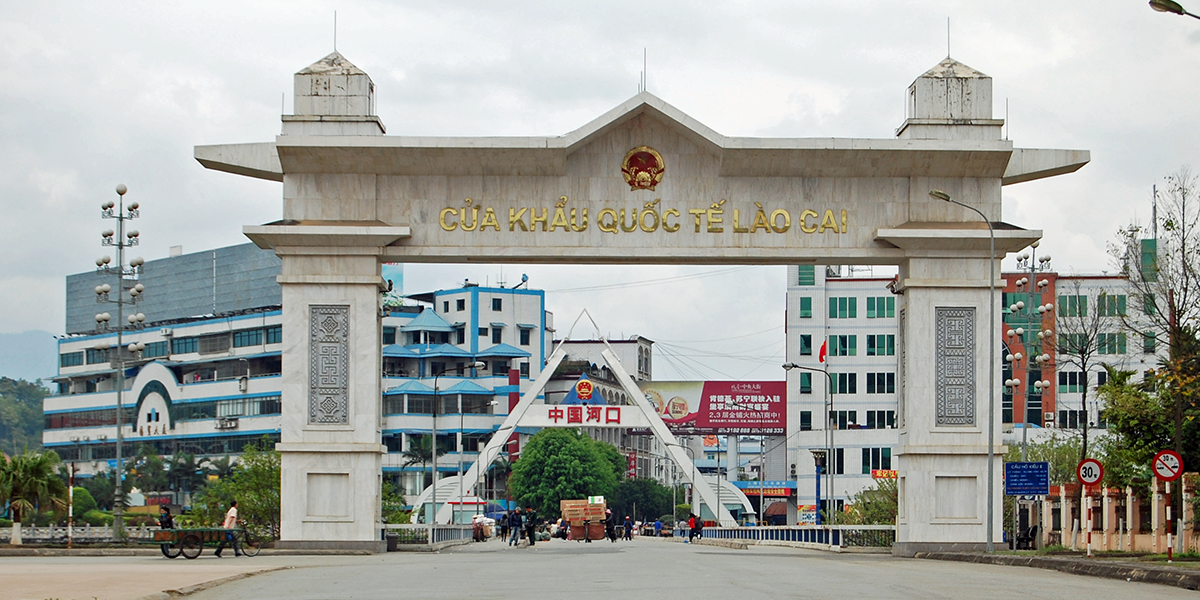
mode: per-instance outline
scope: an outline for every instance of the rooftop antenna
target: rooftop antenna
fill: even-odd
[[[1006,96],[1005,105],[1005,118],[1004,122],[1005,134],[1005,140],[1010,139],[1011,130],[1010,126],[1009,117],[1009,100]]]
[[[947,17],[947,57],[951,57],[951,30],[950,17]]]
[[[643,71],[642,92],[646,91],[647,87],[647,82],[648,76],[647,71],[648,63],[647,56],[648,56],[646,47],[644,47],[643,52]]]
[[[1157,239],[1157,185],[1155,184],[1152,188],[1152,218],[1151,235],[1152,239]]]
[[[334,13],[333,24],[333,49],[336,53],[337,31],[337,12],[335,9]]]

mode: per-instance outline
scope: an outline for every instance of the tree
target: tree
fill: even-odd
[[[659,484],[655,479],[626,479],[619,484],[615,493],[609,502],[609,506],[615,514],[623,516],[628,515],[635,519],[652,519],[662,515],[671,513],[672,499],[672,493],[671,488]]]
[[[186,452],[180,452],[170,458],[167,462],[167,476],[169,488],[183,494],[190,494],[202,488],[207,482],[208,469],[198,460],[194,454]]]
[[[203,526],[220,523],[231,502],[238,500],[238,517],[262,533],[274,536],[279,532],[281,486],[280,455],[269,438],[265,437],[260,443],[246,445],[241,457],[230,476],[209,484],[194,498],[192,512],[195,519]]]
[[[409,436],[409,448],[400,454],[404,467],[410,467],[417,464],[421,465],[423,487],[431,485],[432,481],[425,474],[428,466],[434,462],[431,447],[432,436],[422,435],[418,436]],[[446,451],[442,444],[438,444],[437,455],[444,455]]]
[[[510,479],[511,495],[520,505],[533,508],[543,517],[558,516],[560,509],[559,502],[564,499],[579,499],[594,495],[612,496],[617,489],[619,465],[623,465],[619,452],[609,444],[594,440],[575,429],[547,428],[531,437],[523,449],[520,458],[514,465]],[[614,455],[618,460],[614,465]]]
[[[1177,363],[1194,354],[1195,332],[1191,325],[1200,315],[1200,265],[1197,258],[1200,247],[1200,183],[1189,167],[1184,166],[1166,178],[1168,183],[1161,194],[1156,194],[1156,222],[1152,224],[1152,238],[1142,239],[1142,229],[1134,224],[1118,232],[1117,241],[1109,246],[1109,251],[1134,291],[1130,302],[1136,310],[1132,311],[1149,324],[1153,333],[1168,341],[1170,363]],[[1174,449],[1184,455],[1183,429],[1185,396],[1173,393]]]
[[[60,462],[58,455],[52,451],[38,452],[28,450],[10,458],[0,457],[0,504],[7,501],[13,522],[20,523],[24,520],[32,523],[39,513],[49,508],[59,513],[67,508],[67,486],[57,474],[57,467]]]
[[[877,479],[873,487],[864,489],[855,494],[851,499],[847,511],[843,514],[838,515],[838,522],[848,524],[895,525],[898,512],[898,488],[896,479]]]
[[[1056,324],[1058,364],[1060,373],[1065,365],[1073,367],[1079,371],[1083,419],[1081,423],[1082,439],[1078,460],[1082,460],[1088,456],[1090,410],[1088,404],[1091,371],[1098,370],[1101,364],[1098,358],[1102,350],[1110,350],[1107,346],[1123,328],[1122,315],[1109,312],[1110,299],[1106,290],[1084,290],[1080,280],[1076,279],[1059,289]]]
[[[228,455],[219,459],[207,459],[205,463],[207,471],[221,479],[231,476],[236,471],[236,461]]]
[[[47,391],[41,384],[40,380],[35,382],[0,377],[0,450],[11,455],[19,454],[25,448],[40,450],[44,420],[42,404]]]
[[[140,444],[133,458],[125,466],[128,480],[131,480],[133,486],[145,493],[156,493],[169,488],[169,477],[162,460],[149,445]]]

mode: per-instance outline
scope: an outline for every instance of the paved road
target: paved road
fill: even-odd
[[[434,554],[397,553],[362,557],[328,557],[327,564],[273,572],[235,581],[188,597],[195,600],[278,597],[292,600],[338,598],[355,599],[432,598],[603,598],[607,600],[727,598],[944,599],[1121,599],[1195,598],[1195,592],[1171,587],[1077,576],[1039,569],[896,558],[886,555],[835,554],[775,547],[751,547],[748,551],[647,540],[630,542],[585,544],[555,540],[527,548],[510,548],[496,541],[453,548]]]

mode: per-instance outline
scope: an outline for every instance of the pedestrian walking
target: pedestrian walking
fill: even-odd
[[[606,509],[605,524],[605,531],[606,535],[610,540],[610,542],[615,543],[617,537],[615,529],[615,518],[610,509]]]
[[[633,523],[631,520],[630,516],[627,515],[624,520],[623,527],[624,528],[623,539],[631,541],[632,539]]]
[[[506,511],[505,513],[501,515],[499,522],[499,527],[500,533],[499,538],[503,540],[508,540],[509,534],[509,515]]]
[[[688,534],[688,543],[692,543],[696,534],[696,528],[697,520],[695,514],[689,513],[689,517],[687,522],[689,531]]]
[[[514,512],[510,514],[508,522],[511,529],[511,536],[509,540],[509,546],[515,546],[519,545],[522,521],[522,516],[520,507],[517,507]]]
[[[662,537],[663,524],[660,519],[656,519],[653,525],[655,533],[655,537]]]
[[[222,527],[227,530],[219,543],[214,555],[220,557],[223,550],[227,544],[233,547],[235,553],[235,557],[242,555],[236,534],[233,530],[237,524],[237,517],[238,513],[237,506],[237,500],[232,500],[226,515]]]
[[[528,508],[524,516],[523,523],[525,527],[527,540],[529,546],[533,546],[535,542],[538,523],[537,524],[536,513],[533,508]]]

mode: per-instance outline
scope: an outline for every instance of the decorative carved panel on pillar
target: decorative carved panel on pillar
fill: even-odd
[[[310,315],[309,424],[348,424],[349,328],[349,307],[336,305],[310,305]]]
[[[975,311],[974,307],[960,308],[938,307],[936,311],[936,338],[935,342],[936,362],[936,411],[937,426],[975,426],[975,322]]]

